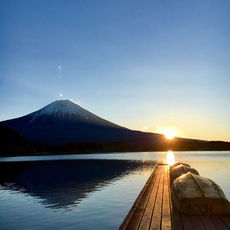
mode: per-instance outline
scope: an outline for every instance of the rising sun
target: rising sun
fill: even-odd
[[[166,139],[172,140],[176,135],[176,131],[172,129],[167,129],[163,131],[163,135],[164,134]]]

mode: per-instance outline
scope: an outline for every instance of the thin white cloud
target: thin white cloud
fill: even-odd
[[[58,65],[58,71],[62,71],[62,66],[60,65]]]
[[[158,125],[156,125],[156,128],[159,133],[162,133],[163,129],[163,128]]]
[[[62,78],[62,71],[63,69],[61,65],[58,65],[57,70],[58,68],[58,77],[61,78]]]

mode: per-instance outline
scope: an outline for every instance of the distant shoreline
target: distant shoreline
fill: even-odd
[[[136,151],[111,151],[105,152],[99,151],[93,151],[83,152],[85,151],[80,152],[72,151],[54,152],[44,152],[26,153],[22,153],[12,154],[14,153],[8,154],[0,153],[0,157],[21,157],[40,156],[46,156],[65,155],[80,155],[99,154],[106,154],[123,153],[127,153],[140,152],[165,152],[169,151],[169,149],[167,150],[159,150],[141,151],[142,150]],[[175,152],[181,151],[186,152],[203,152],[207,151],[216,152],[214,151],[221,152],[225,152],[230,151],[230,149],[228,150],[223,150],[214,149],[210,150],[171,150]]]

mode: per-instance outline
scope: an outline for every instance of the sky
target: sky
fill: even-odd
[[[230,141],[230,0],[224,0],[115,0],[0,0],[0,121],[23,116],[39,109],[56,100],[70,99],[86,109],[105,119],[131,129],[159,133],[169,127],[177,131],[177,136],[207,140],[217,140]]]

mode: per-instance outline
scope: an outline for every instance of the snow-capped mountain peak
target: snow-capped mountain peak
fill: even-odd
[[[40,115],[44,114],[49,115],[63,115],[68,114],[81,113],[83,109],[81,107],[67,99],[68,100],[61,100],[55,101],[38,111],[40,111]]]
[[[30,114],[30,118],[29,123],[33,123],[37,120],[40,120],[39,124],[41,125],[48,117],[52,117],[53,122],[55,120],[69,121],[69,122],[73,120],[82,122],[100,124],[100,125],[113,126],[118,126],[110,122],[105,120],[90,112],[71,101],[67,99],[68,100],[58,100],[51,103],[41,109]]]
[[[87,120],[90,118],[88,117],[94,115],[92,114],[78,105],[71,101],[67,99],[68,100],[58,100],[51,103],[39,110],[31,114],[32,118],[30,121],[31,122],[32,122],[39,117],[44,116],[52,116],[56,118],[67,118],[71,119],[73,117],[71,116],[76,116],[79,118],[81,118]]]

